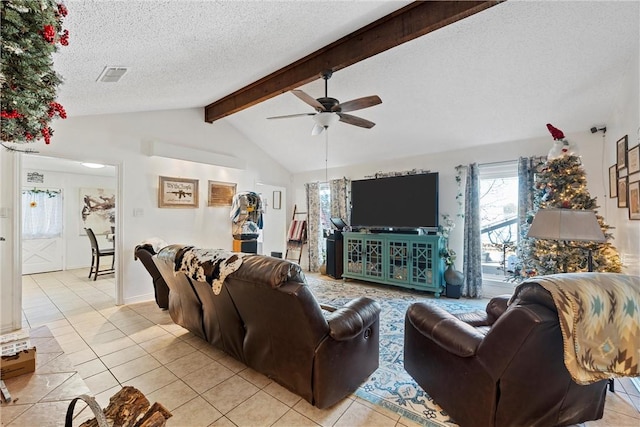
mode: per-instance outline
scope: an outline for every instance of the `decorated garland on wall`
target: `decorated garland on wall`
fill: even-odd
[[[52,0],[1,0],[0,4],[1,30],[1,49],[0,80],[2,96],[0,107],[0,140],[5,148],[16,149],[3,144],[7,142],[16,143],[27,143],[42,139],[49,145],[53,131],[50,126],[51,119],[55,117],[66,118],[66,113],[62,105],[55,102],[57,89],[63,78],[54,71],[53,66],[52,54],[58,49],[58,45],[68,46],[69,32],[62,27],[62,20],[67,14],[67,7]]]

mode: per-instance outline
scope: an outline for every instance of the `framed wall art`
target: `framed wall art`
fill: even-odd
[[[197,208],[199,204],[198,181],[197,179],[176,178],[159,176],[158,205],[161,208]]]
[[[233,201],[233,198],[236,192],[236,184],[209,180],[208,183],[208,206],[218,207],[231,206]]]
[[[627,167],[627,134],[624,137],[617,141],[616,145],[617,153],[617,169],[619,170]]]
[[[618,208],[628,208],[627,196],[627,192],[628,180],[627,176],[618,178],[618,186],[617,190],[618,196]]]
[[[277,210],[281,209],[282,198],[282,194],[281,191],[273,191],[273,209]]]
[[[96,188],[79,188],[79,195],[81,216],[80,229],[80,235],[86,235],[85,228],[91,228],[95,235],[105,235],[111,233],[111,226],[115,226],[115,216],[116,198],[114,189]]]
[[[627,153],[628,171],[629,175],[633,174],[640,171],[640,145],[636,145],[636,146],[629,149]]]
[[[609,169],[609,190],[610,198],[616,198],[617,196],[617,177],[618,179],[617,170],[617,165],[613,164]]]
[[[636,181],[628,183],[628,190],[629,220],[640,220],[640,181]]]

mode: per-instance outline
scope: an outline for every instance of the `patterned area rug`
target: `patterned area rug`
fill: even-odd
[[[330,305],[339,306],[358,296],[366,296],[379,302],[382,308],[380,316],[380,358],[379,367],[355,393],[363,399],[391,410],[421,425],[428,426],[456,426],[454,422],[413,379],[404,369],[403,356],[404,330],[404,319],[406,311],[411,303],[419,301],[438,306],[452,313],[460,313],[485,309],[488,300],[434,298],[432,293],[405,290],[399,288],[356,281],[343,282],[322,276],[307,275],[307,281],[318,301]]]

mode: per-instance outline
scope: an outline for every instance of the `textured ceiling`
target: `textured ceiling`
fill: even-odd
[[[547,135],[545,124],[551,122],[566,132],[587,131],[591,126],[604,124],[611,115],[624,75],[638,55],[640,2],[569,2],[559,1],[523,2],[511,0],[335,73],[329,83],[329,95],[343,101],[377,93],[384,104],[352,113],[377,123],[370,131],[338,122],[329,131],[329,168]],[[71,31],[71,42],[54,57],[56,68],[65,80],[58,97],[71,116],[183,108],[202,107],[409,3],[404,1],[274,1],[69,1],[65,26]],[[224,119],[293,173],[325,168],[325,138],[309,136],[314,121],[308,117],[266,121],[269,116],[308,112],[313,109],[288,92]],[[105,66],[131,67],[119,84],[105,84],[94,81]],[[324,86],[320,79],[301,88],[314,97],[323,96]]]

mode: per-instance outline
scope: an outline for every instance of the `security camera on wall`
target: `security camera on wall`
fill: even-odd
[[[603,131],[601,132],[606,133],[606,126],[599,128],[595,126],[593,128],[592,126],[590,130],[593,135],[599,131]]]

